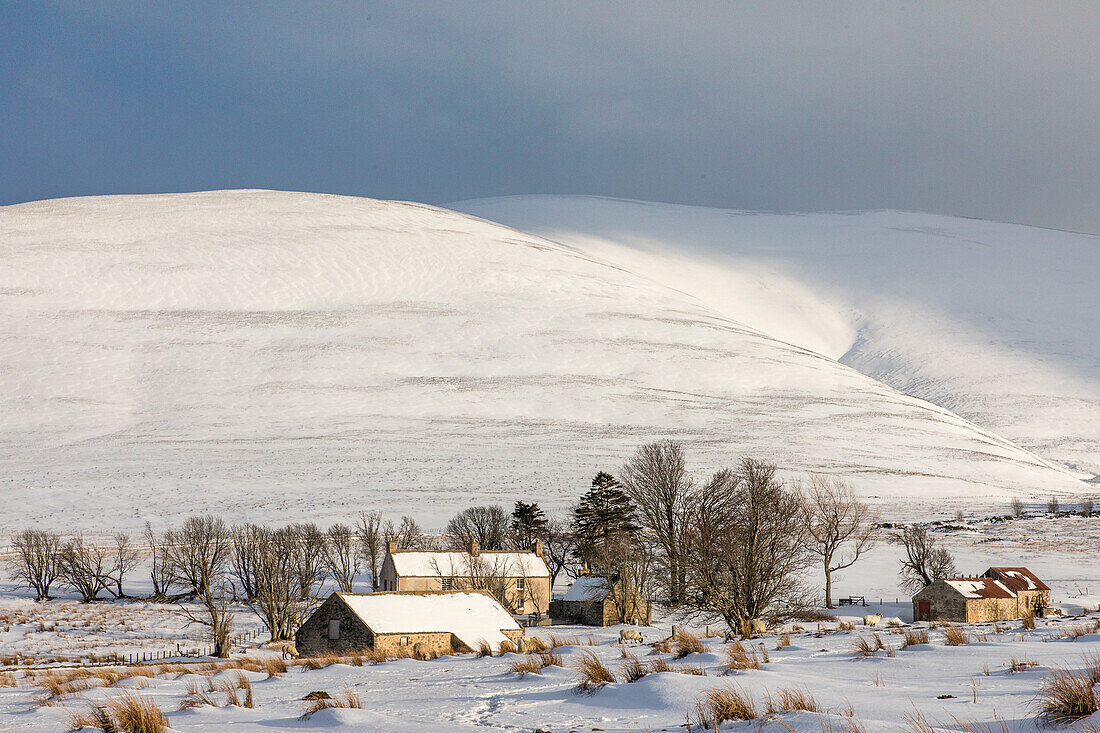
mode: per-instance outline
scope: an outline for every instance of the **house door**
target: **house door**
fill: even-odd
[[[931,605],[930,601],[918,601],[918,621],[931,621]]]

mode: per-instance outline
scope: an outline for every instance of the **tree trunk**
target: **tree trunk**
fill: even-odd
[[[831,573],[827,562],[824,567],[825,577],[825,596],[826,608],[831,609],[834,607],[832,602],[831,589]]]

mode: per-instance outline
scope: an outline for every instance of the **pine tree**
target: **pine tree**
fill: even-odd
[[[547,526],[547,521],[544,511],[535,503],[527,503],[517,500],[512,515],[512,530],[517,548],[526,549],[538,539],[542,537]]]
[[[581,498],[573,509],[573,528],[577,541],[577,557],[590,565],[595,565],[598,557],[606,553],[607,548],[619,542],[628,541],[638,529],[635,510],[631,501],[622,490],[618,481],[612,475],[600,471],[593,480],[591,488]]]

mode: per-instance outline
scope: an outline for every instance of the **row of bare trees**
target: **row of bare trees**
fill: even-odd
[[[128,534],[120,533],[113,537],[113,544],[109,546],[96,546],[80,535],[64,540],[58,533],[28,528],[12,537],[14,553],[10,574],[36,592],[36,600],[49,600],[52,587],[56,585],[69,588],[77,592],[85,602],[94,600],[105,591],[117,598],[124,598],[124,579],[136,564],[138,557]]]

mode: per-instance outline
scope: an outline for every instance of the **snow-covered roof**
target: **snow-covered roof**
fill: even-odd
[[[461,577],[469,574],[472,562],[485,563],[494,573],[506,577],[549,577],[550,572],[543,558],[532,552],[508,552],[482,551],[476,559],[467,552],[405,551],[399,551],[391,555],[397,575],[408,577]]]
[[[339,597],[376,634],[450,632],[471,649],[476,649],[482,639],[495,647],[508,638],[501,631],[521,628],[514,618],[488,593],[476,591],[452,591],[418,593],[396,592],[360,594],[337,593]]]
[[[567,601],[577,601],[600,600],[606,597],[609,591],[609,586],[605,578],[594,576],[582,576],[577,578],[567,591],[562,600]]]
[[[990,567],[983,575],[996,578],[1016,591],[1050,590],[1050,588],[1025,567]]]
[[[944,582],[968,599],[988,598],[1012,598],[1016,594],[1000,581],[991,578],[980,577],[978,578],[945,578]]]

